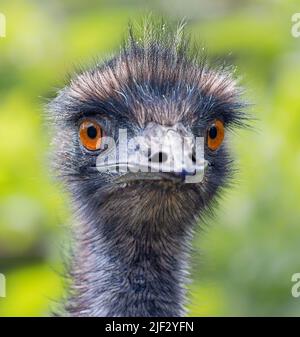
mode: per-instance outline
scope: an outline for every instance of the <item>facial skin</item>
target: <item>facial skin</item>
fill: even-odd
[[[181,29],[167,31],[159,29],[146,29],[148,35],[140,41],[132,32],[128,43],[121,53],[105,63],[76,75],[49,105],[55,130],[54,145],[56,149],[56,169],[70,192],[80,230],[77,238],[79,249],[74,257],[73,269],[74,285],[77,295],[68,302],[68,311],[73,315],[83,315],[175,316],[184,313],[183,305],[186,259],[189,249],[189,242],[197,219],[212,211],[213,204],[222,189],[228,184],[232,171],[232,163],[226,146],[229,129],[243,126],[246,119],[240,99],[240,90],[228,69],[223,67],[216,69],[211,69],[200,54],[191,49]],[[204,137],[204,157],[207,162],[202,181],[193,183],[185,183],[186,172],[150,173],[130,173],[97,170],[97,159],[103,150],[99,144],[104,136],[110,137],[118,144],[119,129],[127,129],[128,143],[137,137],[147,138],[158,133],[158,139],[162,139],[171,132],[182,137]],[[146,294],[141,302],[138,295],[141,290]],[[97,291],[93,297],[90,287],[91,283]],[[148,165],[153,165],[152,153]],[[134,146],[129,151],[130,156],[135,150]],[[193,145],[189,149],[193,154]]]

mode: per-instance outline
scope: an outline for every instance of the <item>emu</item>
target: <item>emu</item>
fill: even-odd
[[[62,314],[72,316],[181,316],[186,314],[186,283],[188,279],[191,240],[199,222],[212,213],[221,192],[232,181],[233,162],[226,145],[229,130],[245,126],[247,118],[241,96],[242,91],[238,82],[233,76],[232,67],[221,65],[211,66],[201,49],[193,45],[182,24],[174,25],[150,21],[141,29],[130,26],[128,36],[119,53],[109,59],[73,76],[70,81],[49,104],[48,109],[54,128],[55,168],[71,196],[74,222],[73,247],[68,269],[70,285]],[[97,158],[107,150],[107,139],[112,138],[118,144],[118,129],[127,129],[129,142],[135,137],[143,137],[143,152],[153,137],[159,143],[179,141],[186,137],[204,139],[204,165],[200,165],[195,158],[195,141],[191,142],[186,146],[193,170],[188,170],[184,165],[166,173],[161,168],[167,163],[175,163],[177,151],[161,151],[159,146],[145,153],[148,168],[157,168],[148,172],[141,172],[140,165],[134,158],[141,146],[130,146],[128,152],[128,165],[137,169],[133,172],[125,171],[123,162],[117,159],[109,164],[105,170],[97,168]]]

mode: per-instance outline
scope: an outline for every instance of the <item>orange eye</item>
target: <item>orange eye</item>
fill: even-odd
[[[86,120],[82,122],[80,126],[79,133],[80,140],[83,146],[87,149],[92,151],[99,150],[101,145],[102,136],[103,132],[101,126],[96,122],[92,120]]]
[[[224,138],[224,127],[223,123],[219,120],[215,120],[215,122],[208,128],[207,133],[207,144],[209,149],[213,150],[213,151],[218,149],[222,143]]]

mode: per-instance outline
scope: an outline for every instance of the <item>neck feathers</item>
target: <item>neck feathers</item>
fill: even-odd
[[[72,282],[70,299],[67,304],[67,311],[70,315],[79,316],[178,316],[184,315],[185,288],[189,250],[189,244],[193,219],[186,217],[187,212],[182,209],[183,205],[179,203],[177,209],[172,203],[173,199],[172,194],[164,194],[159,202],[152,200],[148,192],[147,196],[148,204],[141,197],[138,203],[129,196],[124,204],[124,195],[119,200],[107,198],[105,203],[98,208],[98,213],[92,212],[92,218],[81,214],[82,221],[75,234],[75,240],[77,244],[71,269]]]

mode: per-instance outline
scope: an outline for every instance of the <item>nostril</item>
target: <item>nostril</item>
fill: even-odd
[[[193,163],[196,163],[196,155],[194,151],[193,150],[193,154],[192,152],[189,156]]]
[[[152,156],[150,151],[149,156],[149,161],[155,163],[163,163],[167,161],[168,160],[168,156],[165,152],[161,152],[161,151],[156,153],[155,152]]]

